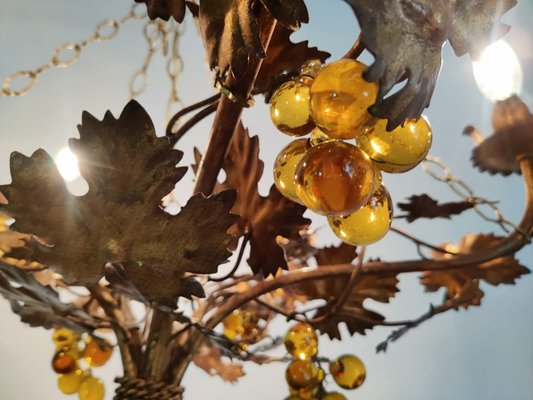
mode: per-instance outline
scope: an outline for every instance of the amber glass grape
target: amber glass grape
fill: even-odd
[[[110,344],[106,342],[101,348],[98,343],[91,338],[87,339],[87,340],[83,355],[88,365],[92,367],[98,367],[104,365],[110,358],[112,354],[113,350]]]
[[[323,400],[347,400],[347,399],[344,395],[337,392],[331,392],[326,394],[320,399]]]
[[[386,131],[386,120],[380,120],[370,129],[363,135],[357,139],[357,143],[360,148],[365,151],[381,170],[391,173],[399,173],[408,171],[415,167],[425,158],[432,144],[432,130],[427,120],[423,116],[417,120],[409,121],[389,132]]]
[[[302,136],[307,134],[314,128],[315,124],[310,114],[309,101],[309,96],[310,86],[313,81],[311,77],[304,76],[284,83],[273,93],[270,103],[270,113],[272,121],[279,131],[291,136]]]
[[[57,349],[66,348],[70,348],[74,344],[76,340],[76,336],[73,331],[65,328],[62,328],[55,330],[53,334],[52,339]]]
[[[309,147],[308,143],[306,139],[299,139],[291,142],[279,153],[274,163],[273,171],[274,173],[274,182],[279,191],[287,198],[292,201],[300,203],[297,194],[295,179],[296,168]]]
[[[62,393],[67,394],[72,394],[78,392],[83,378],[83,373],[79,368],[73,372],[68,374],[59,374],[58,379],[58,387]]]
[[[314,387],[309,389],[295,389],[289,386],[289,390],[291,394],[291,396],[293,396],[298,399],[303,400],[311,400],[317,398],[315,397],[318,391],[318,387]]]
[[[355,146],[339,141],[330,141],[312,147],[303,157],[296,171],[297,194],[300,199],[309,209],[319,214],[337,216],[350,214],[368,202],[373,190],[375,174],[373,165],[367,155]]]
[[[58,351],[54,356],[52,360],[52,367],[55,372],[59,374],[68,374],[74,372],[78,367],[76,359],[72,353],[63,351]]]
[[[229,339],[233,340],[237,340],[244,332],[244,317],[243,313],[239,310],[235,310],[223,320],[224,331],[224,335],[228,337]]]
[[[385,236],[389,229],[392,221],[393,207],[391,198],[386,188],[382,184],[379,189],[373,194],[367,204],[348,216],[334,217],[328,217],[328,223],[333,232],[344,242],[353,245],[368,245],[377,242]]]
[[[318,349],[318,339],[314,328],[310,325],[306,323],[299,323],[288,330],[284,339],[284,343],[287,350],[292,356],[301,360],[309,360],[316,356]]]
[[[296,360],[290,363],[286,371],[286,380],[290,387],[295,390],[299,390],[303,389],[308,390],[315,388],[319,382],[319,372],[317,367],[313,363],[308,360]]]
[[[367,111],[368,107],[375,103],[378,88],[377,84],[368,82],[363,79],[362,74],[367,69],[366,65],[357,61],[344,59],[332,63],[322,68],[313,81],[310,92],[310,102],[311,114],[317,126],[330,136],[339,139],[352,139],[359,135],[373,123],[374,119]]]
[[[79,391],[79,400],[104,400],[105,390],[104,385],[101,380],[92,376],[87,376],[83,381],[80,386]]]
[[[309,138],[309,143],[311,146],[315,146],[321,143],[323,143],[328,141],[337,140],[333,138],[332,138],[318,128],[314,128],[316,129],[313,129]]]
[[[354,389],[360,386],[364,382],[366,375],[366,368],[360,359],[353,355],[343,355],[335,361],[331,362],[329,366],[332,375],[336,383],[343,389]]]

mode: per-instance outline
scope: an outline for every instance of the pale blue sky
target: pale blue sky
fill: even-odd
[[[339,343],[321,337],[320,354],[332,357],[349,352],[359,355],[367,365],[368,379],[360,389],[347,394],[348,399],[383,400],[533,400],[533,276],[527,275],[516,286],[484,287],[483,307],[438,316],[391,345],[387,354],[375,354],[375,346],[390,332],[384,327]],[[54,154],[67,143],[68,137],[76,137],[82,109],[101,118],[108,108],[117,116],[128,99],[128,86],[131,75],[143,62],[146,47],[141,34],[143,21],[128,22],[113,41],[88,46],[77,63],[66,70],[51,70],[40,77],[33,91],[21,98],[0,98],[0,183],[9,182],[9,153],[14,150],[28,154],[41,147]],[[479,195],[500,201],[504,215],[514,221],[518,221],[523,205],[523,188],[519,177],[491,177],[471,168],[469,159],[472,144],[460,134],[465,125],[473,123],[486,134],[490,133],[490,103],[482,98],[474,82],[469,57],[455,58],[446,45],[443,71],[427,114],[435,130],[432,154],[442,157],[455,173],[470,183]],[[60,43],[86,38],[103,18],[119,18],[127,12],[130,2],[126,0],[68,0],[19,2],[0,0],[0,79],[19,69],[31,69],[45,62]],[[0,396],[1,400],[60,399],[50,365],[53,349],[49,331],[24,327],[11,312],[7,302],[0,299],[1,334],[0,339]],[[247,366],[248,375],[237,385],[224,384],[191,366],[184,382],[189,400],[217,398],[266,400],[284,398],[288,394],[284,380],[284,364],[264,367]],[[309,0],[311,24],[294,35],[334,54],[332,59],[339,58],[352,43],[358,30],[349,8],[340,0]],[[210,74],[204,62],[204,51],[193,24],[189,19],[182,49],[186,69],[180,83],[180,95],[187,105],[212,93]],[[522,0],[516,9],[504,19],[515,27],[507,39],[516,50],[525,68],[525,92],[533,94],[533,37],[532,32],[533,2]],[[290,140],[271,127],[266,107],[258,100],[258,105],[244,114],[245,123],[262,141],[261,153],[266,171],[260,188],[265,193],[272,182],[270,171],[275,155]],[[401,293],[388,305],[375,305],[375,309],[395,320],[415,317],[427,310],[430,302],[438,302],[443,294],[426,295],[418,284],[416,275],[401,275]],[[450,221],[423,221],[407,228],[430,241],[457,240],[467,232],[500,232],[498,228],[480,220],[473,212]],[[418,169],[400,176],[386,175],[384,179],[396,203],[411,194],[425,192],[446,200],[455,198],[448,188],[433,181]],[[151,115],[159,132],[163,132],[168,83],[162,58],[157,57],[149,70],[150,82],[147,91],[138,99]],[[415,248],[391,233],[386,239],[369,249],[369,254],[389,260],[416,257]],[[191,146],[204,147],[209,127],[206,121],[183,140],[179,149],[189,152],[184,159],[191,162]],[[116,357],[108,366],[94,373],[106,377],[109,400],[113,376],[120,373]],[[178,187],[180,200],[184,201],[191,190],[191,174]],[[532,268],[533,252],[529,249],[519,253],[520,261]],[[322,244],[332,243],[335,238],[324,229],[318,235]],[[281,321],[274,328],[278,333],[287,328]],[[316,227],[324,225],[324,219],[314,218]],[[533,106],[532,97],[525,94],[528,105]],[[83,190],[83,184],[73,184],[75,190]]]

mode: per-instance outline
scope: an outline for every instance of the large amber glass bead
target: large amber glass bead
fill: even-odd
[[[284,343],[287,350],[292,356],[301,360],[309,360],[316,356],[318,349],[318,339],[314,328],[310,325],[306,323],[299,323],[288,330],[284,339]]]
[[[87,339],[87,340],[83,355],[88,365],[92,367],[98,367],[104,365],[110,358],[112,354],[113,350],[112,346],[108,343],[102,345],[102,347],[94,340],[91,338]]]
[[[309,147],[307,139],[299,139],[291,142],[279,153],[274,163],[273,171],[275,184],[279,191],[287,198],[292,201],[300,203],[297,193],[295,177],[296,168]]]
[[[270,104],[270,113],[272,121],[277,128],[282,132],[291,136],[302,136],[307,134],[314,128],[315,124],[311,117],[309,103],[309,96],[310,86],[313,80],[312,78],[305,76],[284,83],[276,90],[272,96]]]
[[[52,367],[55,372],[59,374],[68,374],[74,372],[78,367],[77,361],[75,356],[71,352],[59,351],[54,356],[52,360]]]
[[[79,400],[103,400],[105,393],[105,388],[103,382],[99,379],[92,376],[87,376],[83,381],[80,386],[79,393]]]
[[[352,139],[361,134],[375,119],[367,111],[368,107],[375,103],[378,89],[377,84],[365,81],[361,74],[368,68],[365,64],[352,60],[339,60],[322,68],[313,81],[310,92],[310,99],[311,115],[318,127],[331,137],[339,139]]]
[[[309,389],[295,389],[289,386],[289,390],[291,395],[300,400],[315,400],[318,391],[318,387],[316,387]]]
[[[375,170],[368,156],[357,147],[340,141],[330,141],[312,147],[303,157],[296,171],[297,194],[302,203],[311,210],[319,214],[337,216],[350,214],[367,203],[373,191],[375,175]]]
[[[381,170],[391,173],[399,173],[409,171],[420,163],[426,156],[432,144],[432,130],[427,120],[423,116],[417,120],[409,121],[389,132],[386,131],[386,120],[380,120],[370,129],[363,135],[357,138],[357,143],[360,148],[365,151]]]
[[[319,382],[319,370],[313,363],[307,360],[296,360],[290,363],[286,371],[286,380],[290,387],[295,390],[310,390],[316,387]]]
[[[83,378],[83,373],[79,368],[73,372],[68,374],[58,374],[58,387],[62,393],[67,394],[72,394],[78,392]]]
[[[348,216],[334,217],[328,217],[328,223],[333,232],[344,242],[355,246],[368,245],[376,242],[383,238],[389,230],[392,221],[393,211],[392,201],[386,188],[382,184],[377,191],[373,193],[366,205]]]
[[[329,364],[330,371],[336,383],[343,389],[354,389],[362,385],[366,377],[366,368],[360,359],[353,355],[344,355]]]

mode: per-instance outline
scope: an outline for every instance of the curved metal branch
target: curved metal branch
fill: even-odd
[[[212,104],[219,100],[221,95],[220,93],[216,93],[216,94],[206,99],[200,101],[184,108],[176,113],[169,121],[166,128],[166,136],[170,137],[174,135],[173,129],[175,124],[185,115],[195,110]]]

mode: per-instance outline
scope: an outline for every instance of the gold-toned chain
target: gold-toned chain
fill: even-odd
[[[438,157],[428,156],[422,164],[423,170],[434,179],[447,184],[451,189],[455,193],[464,200],[472,204],[475,211],[481,218],[489,222],[497,224],[508,234],[511,230],[516,230],[528,240],[532,240],[529,235],[521,230],[519,226],[504,218],[501,211],[497,205],[498,201],[492,201],[476,195],[472,188],[461,179],[454,176],[449,168]],[[491,214],[482,208],[482,207],[487,207]]]
[[[66,68],[73,64],[80,58],[82,50],[89,44],[95,42],[103,42],[114,38],[123,24],[128,21],[141,19],[146,16],[146,12],[140,12],[142,8],[140,4],[134,4],[130,9],[128,13],[119,19],[108,19],[103,21],[96,25],[95,31],[87,38],[78,43],[69,42],[58,47],[54,52],[51,59],[46,63],[33,70],[21,70],[16,72],[5,78],[0,92],[0,96],[21,96],[27,93],[34,87],[39,76],[48,70],[54,67],[61,68]],[[11,89],[12,83],[22,79],[26,79],[25,85],[18,89]]]
[[[166,122],[168,123],[172,115],[172,109],[175,104],[183,108],[183,103],[178,94],[178,80],[180,75],[183,71],[184,63],[179,50],[181,36],[183,35],[185,28],[185,20],[180,24],[176,23],[173,19],[170,19],[171,26],[169,30],[169,34],[172,35],[172,41],[166,66],[167,74],[170,80],[171,87],[166,110]]]

